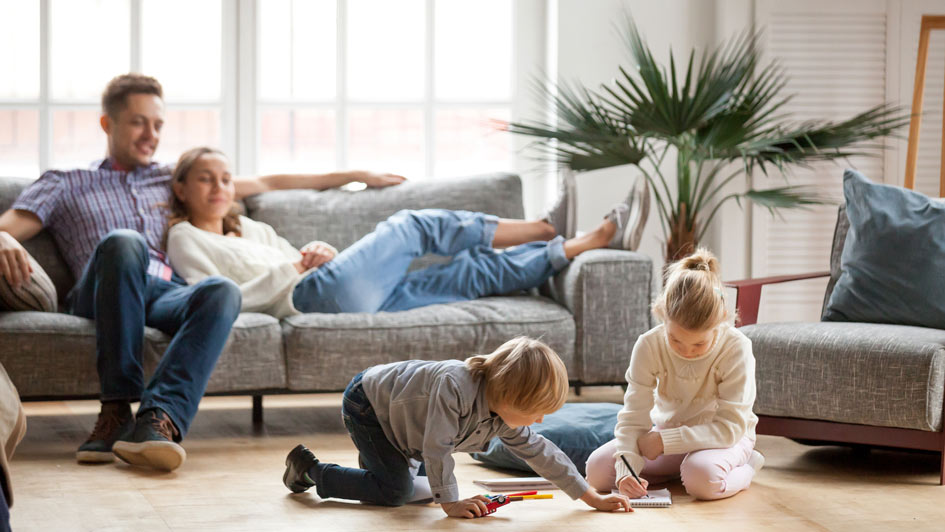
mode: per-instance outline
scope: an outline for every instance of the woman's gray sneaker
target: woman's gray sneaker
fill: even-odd
[[[554,227],[556,234],[562,236],[567,239],[575,237],[576,229],[576,192],[575,179],[569,171],[560,177],[558,189],[558,196],[554,204],[541,219],[547,222]]]
[[[640,177],[630,191],[624,202],[616,205],[604,218],[612,222],[618,227],[608,247],[610,248],[635,251],[639,246],[649,212],[649,190],[646,180]]]

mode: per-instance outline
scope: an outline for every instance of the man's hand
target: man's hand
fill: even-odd
[[[487,504],[491,501],[483,495],[478,495],[474,497],[450,503],[442,503],[441,506],[445,513],[451,517],[475,518],[486,514],[487,510]]]
[[[300,251],[303,256],[301,263],[302,268],[300,273],[312,268],[318,267],[332,260],[336,255],[335,249],[322,242],[315,241],[305,245]]]
[[[639,483],[634,479],[632,475],[627,475],[618,481],[618,489],[621,494],[631,498],[641,498],[647,494],[648,481],[646,479],[642,479]]]
[[[30,279],[32,269],[29,263],[28,253],[18,241],[11,235],[4,231],[0,231],[0,275],[10,283],[14,289],[18,289],[22,284]]]
[[[370,188],[381,188],[390,186],[400,184],[406,181],[405,177],[399,175],[388,173],[379,173],[367,171],[351,171],[350,174],[353,181],[365,183]]]
[[[660,433],[657,431],[652,431],[638,438],[637,442],[641,455],[650,460],[654,460],[664,453],[664,448],[662,439]]]
[[[590,506],[600,511],[606,511],[610,512],[620,510],[624,510],[628,512],[633,511],[626,496],[619,494],[601,494],[590,487],[580,499]]]

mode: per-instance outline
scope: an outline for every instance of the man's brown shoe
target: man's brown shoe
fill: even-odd
[[[81,463],[106,463],[114,461],[113,445],[121,436],[129,434],[133,431],[135,423],[129,403],[125,401],[109,401],[103,403],[94,428],[87,440],[77,449],[76,460]]]
[[[180,467],[186,458],[186,451],[174,440],[179,440],[179,432],[165,411],[155,407],[139,414],[133,433],[116,441],[113,447],[113,451],[116,456],[129,464],[157,469],[164,471],[172,471]]]

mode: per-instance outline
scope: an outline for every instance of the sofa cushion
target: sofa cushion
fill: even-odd
[[[0,361],[6,369],[22,397],[66,396],[97,396],[100,392],[95,360],[95,331],[93,322],[87,319],[65,314],[30,311],[0,313]]]
[[[524,335],[540,338],[556,351],[565,363],[572,381],[580,377],[574,373],[574,352],[575,332],[573,319],[566,309],[544,298],[529,296],[492,297],[471,301],[428,306],[401,312],[382,312],[375,314],[322,314],[314,313],[292,316],[283,320],[288,372],[288,388],[295,391],[341,391],[355,374],[373,365],[412,359],[431,360],[463,359],[474,354],[488,353],[515,336]]]
[[[841,260],[842,254],[850,224],[846,212],[846,206],[841,204],[838,209],[838,214],[836,222],[832,242],[830,258],[830,275],[825,293],[821,311],[822,317],[826,312],[828,303],[836,283],[839,279],[841,271]]]
[[[751,339],[756,365],[757,396],[754,411],[758,414],[933,431],[942,430],[943,384],[945,380],[945,331],[918,327],[878,324],[831,322],[813,323],[776,323],[751,325],[739,329]]]
[[[888,323],[945,329],[945,203],[901,187],[872,183],[857,171],[846,170],[843,183],[847,214],[850,224],[841,259],[841,272],[829,300],[823,319],[829,321]]]
[[[48,231],[44,230],[31,239],[22,244],[30,254],[43,268],[56,288],[59,303],[65,302],[65,298],[75,281],[71,272],[59,252],[52,235]],[[11,207],[19,195],[34,180],[22,178],[1,178],[0,183],[0,212],[4,212]]]
[[[483,212],[506,218],[523,218],[521,180],[513,174],[490,174],[459,179],[446,179],[427,182],[410,182],[382,189],[368,189],[356,192],[336,189],[322,191],[304,190],[274,191],[246,198],[248,216],[272,226],[278,234],[297,247],[313,240],[323,240],[342,250],[373,230],[377,224],[401,209],[437,208]]]
[[[4,277],[0,276],[0,310],[32,310],[46,312],[56,312],[58,304],[57,291],[54,285],[42,267],[33,257],[28,256],[31,271],[29,279],[15,289]]]
[[[100,391],[95,354],[95,327],[91,320],[66,314],[24,311],[20,312],[0,312],[0,364],[6,367],[22,397],[34,398],[57,396],[98,396]],[[246,313],[239,315],[208,386],[208,392],[283,388],[285,384],[285,362],[282,353],[281,329],[276,319],[266,315]],[[148,326],[145,330],[144,369],[146,376],[152,373],[169,342],[169,336]]]
[[[206,393],[250,391],[285,388],[285,358],[283,352],[282,330],[278,320],[268,315],[256,313],[241,313],[234,324],[221,355],[207,385]],[[152,329],[145,344],[145,370],[148,375],[153,372],[168,346],[171,339],[168,335]]]

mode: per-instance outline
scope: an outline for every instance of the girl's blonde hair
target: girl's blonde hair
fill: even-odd
[[[541,341],[526,337],[517,337],[505,343],[489,355],[476,355],[466,359],[465,363],[474,378],[484,378],[487,402],[491,405],[505,405],[527,414],[546,414],[558,410],[566,401],[569,385],[567,371],[564,364],[555,351]]]
[[[180,157],[174,169],[171,180],[172,183],[184,183],[188,174],[195,163],[201,156],[211,154],[226,157],[224,153],[216,148],[206,147],[197,147],[184,152]],[[181,222],[188,220],[189,214],[186,206],[180,201],[172,190],[168,211],[168,223],[167,230]],[[240,236],[239,209],[235,202],[223,220],[223,234],[232,232]],[[165,231],[164,244],[166,249],[167,231]]]
[[[653,313],[664,322],[670,321],[687,330],[700,331],[709,329],[720,324],[729,318],[724,299],[718,259],[706,248],[699,248],[692,254],[668,266],[666,270],[664,288],[652,306]]]

